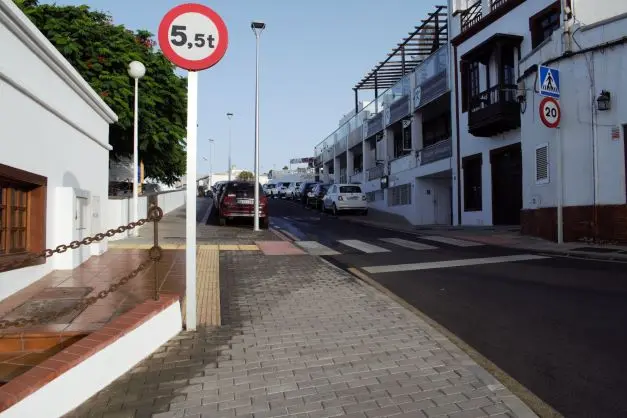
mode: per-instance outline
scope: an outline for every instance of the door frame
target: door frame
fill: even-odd
[[[514,151],[520,153],[521,167],[521,194],[522,192],[522,177],[523,173],[522,160],[522,142],[518,142],[498,148],[490,150],[489,158],[490,164],[490,171],[491,185],[490,185],[492,201],[491,207],[492,213],[492,225],[498,225],[495,221],[495,207],[497,204],[497,199],[495,198],[494,175],[494,162],[505,153]],[[522,193],[520,197],[522,203]]]

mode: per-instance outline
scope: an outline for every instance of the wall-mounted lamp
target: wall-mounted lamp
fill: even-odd
[[[611,109],[611,96],[609,91],[604,90],[603,89],[597,99],[597,107],[598,111],[606,111]]]
[[[516,99],[520,106],[520,111],[523,115],[525,113],[527,105],[526,96],[527,90],[526,92],[526,87],[524,81],[519,81],[517,85],[516,95]]]

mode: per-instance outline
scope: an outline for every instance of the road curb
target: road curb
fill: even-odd
[[[517,250],[534,252],[540,254],[552,255],[572,258],[576,258],[597,261],[606,261],[623,262],[627,263],[627,255],[617,254],[593,254],[586,252],[581,252],[568,250],[562,251],[560,250],[525,248],[508,245],[491,244],[485,244],[499,247],[513,249]],[[419,237],[424,234],[413,231],[404,230],[399,228],[393,228],[384,226],[380,226],[357,220],[349,219],[342,219],[344,221],[355,224],[401,233],[409,234]],[[481,241],[477,241],[467,238],[462,238],[456,237],[456,238],[474,242],[478,242],[485,243]]]
[[[351,275],[358,283],[369,288],[373,291],[382,294],[417,316],[429,326],[446,337],[452,344],[464,352],[476,365],[465,365],[476,374],[478,378],[494,391],[496,396],[504,403],[520,418],[545,417],[557,418],[563,416],[491,361],[485,357],[446,328],[420,310],[386,288],[357,268],[349,267],[345,269],[322,257],[319,257],[324,263],[338,270]],[[516,398],[509,396],[501,396],[496,393],[503,386],[511,392]]]

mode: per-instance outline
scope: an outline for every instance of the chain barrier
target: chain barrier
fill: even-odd
[[[150,222],[159,222],[163,216],[163,210],[157,206],[154,206],[149,209],[149,216],[140,220],[123,225],[116,228],[110,229],[104,233],[100,233],[96,234],[92,237],[87,237],[81,240],[77,240],[73,241],[68,244],[63,244],[59,245],[54,249],[46,249],[42,251],[4,264],[0,264],[0,273],[12,269],[20,267],[40,258],[49,258],[56,254],[60,254],[64,253],[70,249],[74,250],[79,248],[84,245],[89,245],[93,243],[102,241],[105,238],[110,238],[118,234],[126,232]]]
[[[142,262],[138,266],[105,289],[100,291],[97,295],[85,298],[73,306],[45,315],[28,318],[23,317],[13,320],[6,320],[0,319],[0,330],[15,327],[31,326],[49,322],[75,311],[81,311],[114,292],[134,278],[152,264],[154,268],[155,289],[154,299],[159,300],[159,280],[157,264],[162,259],[162,249],[158,244],[158,222],[163,218],[163,210],[154,204],[149,209],[148,217],[95,235],[91,237],[87,237],[79,241],[73,241],[67,245],[63,244],[58,246],[54,249],[47,249],[33,255],[15,261],[0,265],[0,272],[15,268],[40,258],[48,258],[54,255],[63,253],[70,249],[77,249],[82,246],[102,241],[106,237],[112,237],[117,234],[131,230],[148,222],[153,222],[154,228],[154,245],[148,250],[148,258]]]

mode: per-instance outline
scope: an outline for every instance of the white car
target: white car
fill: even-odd
[[[285,198],[287,193],[287,190],[290,184],[289,182],[282,182],[276,184],[277,194],[278,197],[281,198]]]
[[[368,215],[368,204],[366,196],[363,192],[360,185],[352,184],[335,184],[330,185],[323,199],[323,211],[329,210],[335,215],[343,211],[356,211],[364,215]]]
[[[277,184],[272,183],[268,183],[263,186],[264,191],[268,197],[272,198],[276,198],[278,195],[278,191]]]
[[[288,199],[293,199],[297,196],[297,192],[299,188],[301,183],[299,182],[294,182],[296,183],[291,183],[288,187],[285,192],[285,198]]]

